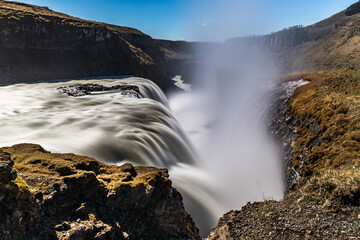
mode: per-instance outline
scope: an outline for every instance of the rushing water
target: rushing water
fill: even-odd
[[[0,133],[0,146],[8,146],[20,143],[36,143],[53,152],[68,152],[91,156],[103,162],[120,164],[128,161],[137,165],[148,165],[168,168],[172,180],[183,196],[186,208],[191,214],[201,229],[202,234],[206,234],[222,214],[231,209],[238,209],[248,201],[263,200],[264,197],[277,198],[282,197],[281,168],[275,160],[277,153],[270,144],[265,129],[257,129],[266,109],[267,97],[260,97],[248,105],[243,106],[243,115],[225,122],[226,128],[218,128],[223,125],[218,123],[221,119],[209,116],[201,94],[186,93],[173,95],[169,104],[165,95],[154,83],[145,79],[133,77],[129,78],[114,78],[11,85],[0,87]],[[72,97],[59,92],[59,88],[79,83],[94,83],[108,86],[119,85],[137,85],[140,90],[140,95],[121,91],[97,92],[79,97]],[[226,132],[231,131],[235,122],[238,129],[232,133],[245,136],[236,138],[235,149],[226,147],[228,141],[223,134],[213,135],[215,129]],[[246,109],[250,107],[257,110],[249,115]],[[170,108],[172,108],[181,125],[176,120]],[[251,133],[258,133],[250,138]],[[192,147],[194,143],[196,150]]]
[[[194,151],[185,134],[174,117],[168,106],[167,98],[159,88],[151,81],[133,77],[124,79],[108,78],[110,79],[76,80],[72,81],[9,85],[0,87],[0,100],[1,104],[0,113],[0,146],[8,146],[20,143],[34,143],[42,145],[45,149],[55,152],[69,152],[90,156],[107,163],[119,163],[130,162],[137,165],[148,165],[168,168],[174,184],[181,192],[185,199],[187,207],[199,224],[208,228],[214,223],[218,214],[214,213],[220,204],[212,200],[211,190],[211,180],[198,168]],[[99,92],[79,97],[72,97],[59,92],[59,88],[80,83],[94,83],[108,86],[117,85],[137,85],[140,90],[140,95],[118,91],[104,92]]]

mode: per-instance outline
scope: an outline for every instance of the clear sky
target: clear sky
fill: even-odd
[[[358,0],[22,0],[22,2],[48,7],[53,10],[86,19],[124,26],[134,27],[155,38],[194,41],[222,41],[232,37],[265,34],[277,31],[289,26],[300,25],[310,25],[343,10]]]

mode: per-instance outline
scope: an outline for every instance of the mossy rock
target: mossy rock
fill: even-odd
[[[199,237],[198,230],[190,216],[186,212],[183,205],[181,195],[173,188],[166,169],[160,169],[152,167],[135,167],[130,164],[118,165],[106,165],[88,157],[71,154],[64,154],[50,153],[38,145],[28,144],[20,144],[12,147],[5,147],[1,149],[9,154],[2,154],[8,157],[6,168],[1,168],[1,151],[0,155],[0,170],[4,169],[15,173],[12,177],[4,178],[8,183],[0,185],[0,196],[3,205],[9,206],[8,215],[5,214],[5,219],[13,219],[6,224],[0,218],[0,227],[13,234],[12,228],[23,229],[17,233],[18,239],[55,239],[67,239],[69,235],[77,239],[92,239],[102,233],[106,239],[122,239],[127,236],[133,239],[193,239]],[[20,218],[24,218],[23,222],[13,223]],[[20,212],[13,215],[17,218],[11,217],[14,211]],[[70,229],[66,227],[65,223],[69,223]]]

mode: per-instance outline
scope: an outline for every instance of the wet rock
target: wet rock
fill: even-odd
[[[138,87],[133,85],[123,85],[107,86],[96,84],[88,83],[90,84],[78,84],[69,86],[61,87],[58,90],[62,93],[64,93],[70,96],[77,97],[88,95],[89,95],[95,92],[106,92],[104,91],[111,92],[115,91],[119,92],[124,95],[131,95],[135,97],[139,98],[140,91]]]
[[[301,182],[301,178],[299,173],[293,168],[293,158],[295,150],[295,143],[297,139],[296,129],[299,123],[296,120],[288,111],[288,106],[294,94],[294,90],[298,87],[306,83],[306,81],[302,80],[293,80],[280,84],[274,94],[274,101],[270,110],[271,114],[269,128],[272,134],[282,148],[283,167],[285,174],[285,194],[292,190]]]

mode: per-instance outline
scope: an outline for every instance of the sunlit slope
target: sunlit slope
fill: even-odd
[[[227,43],[239,43],[250,40],[263,43],[269,49],[271,54],[277,59],[279,66],[281,66],[284,72],[290,72],[294,71],[319,69],[335,67],[360,67],[360,1],[341,12],[313,25],[306,27],[294,27],[287,29],[268,35],[255,37],[231,39]]]

